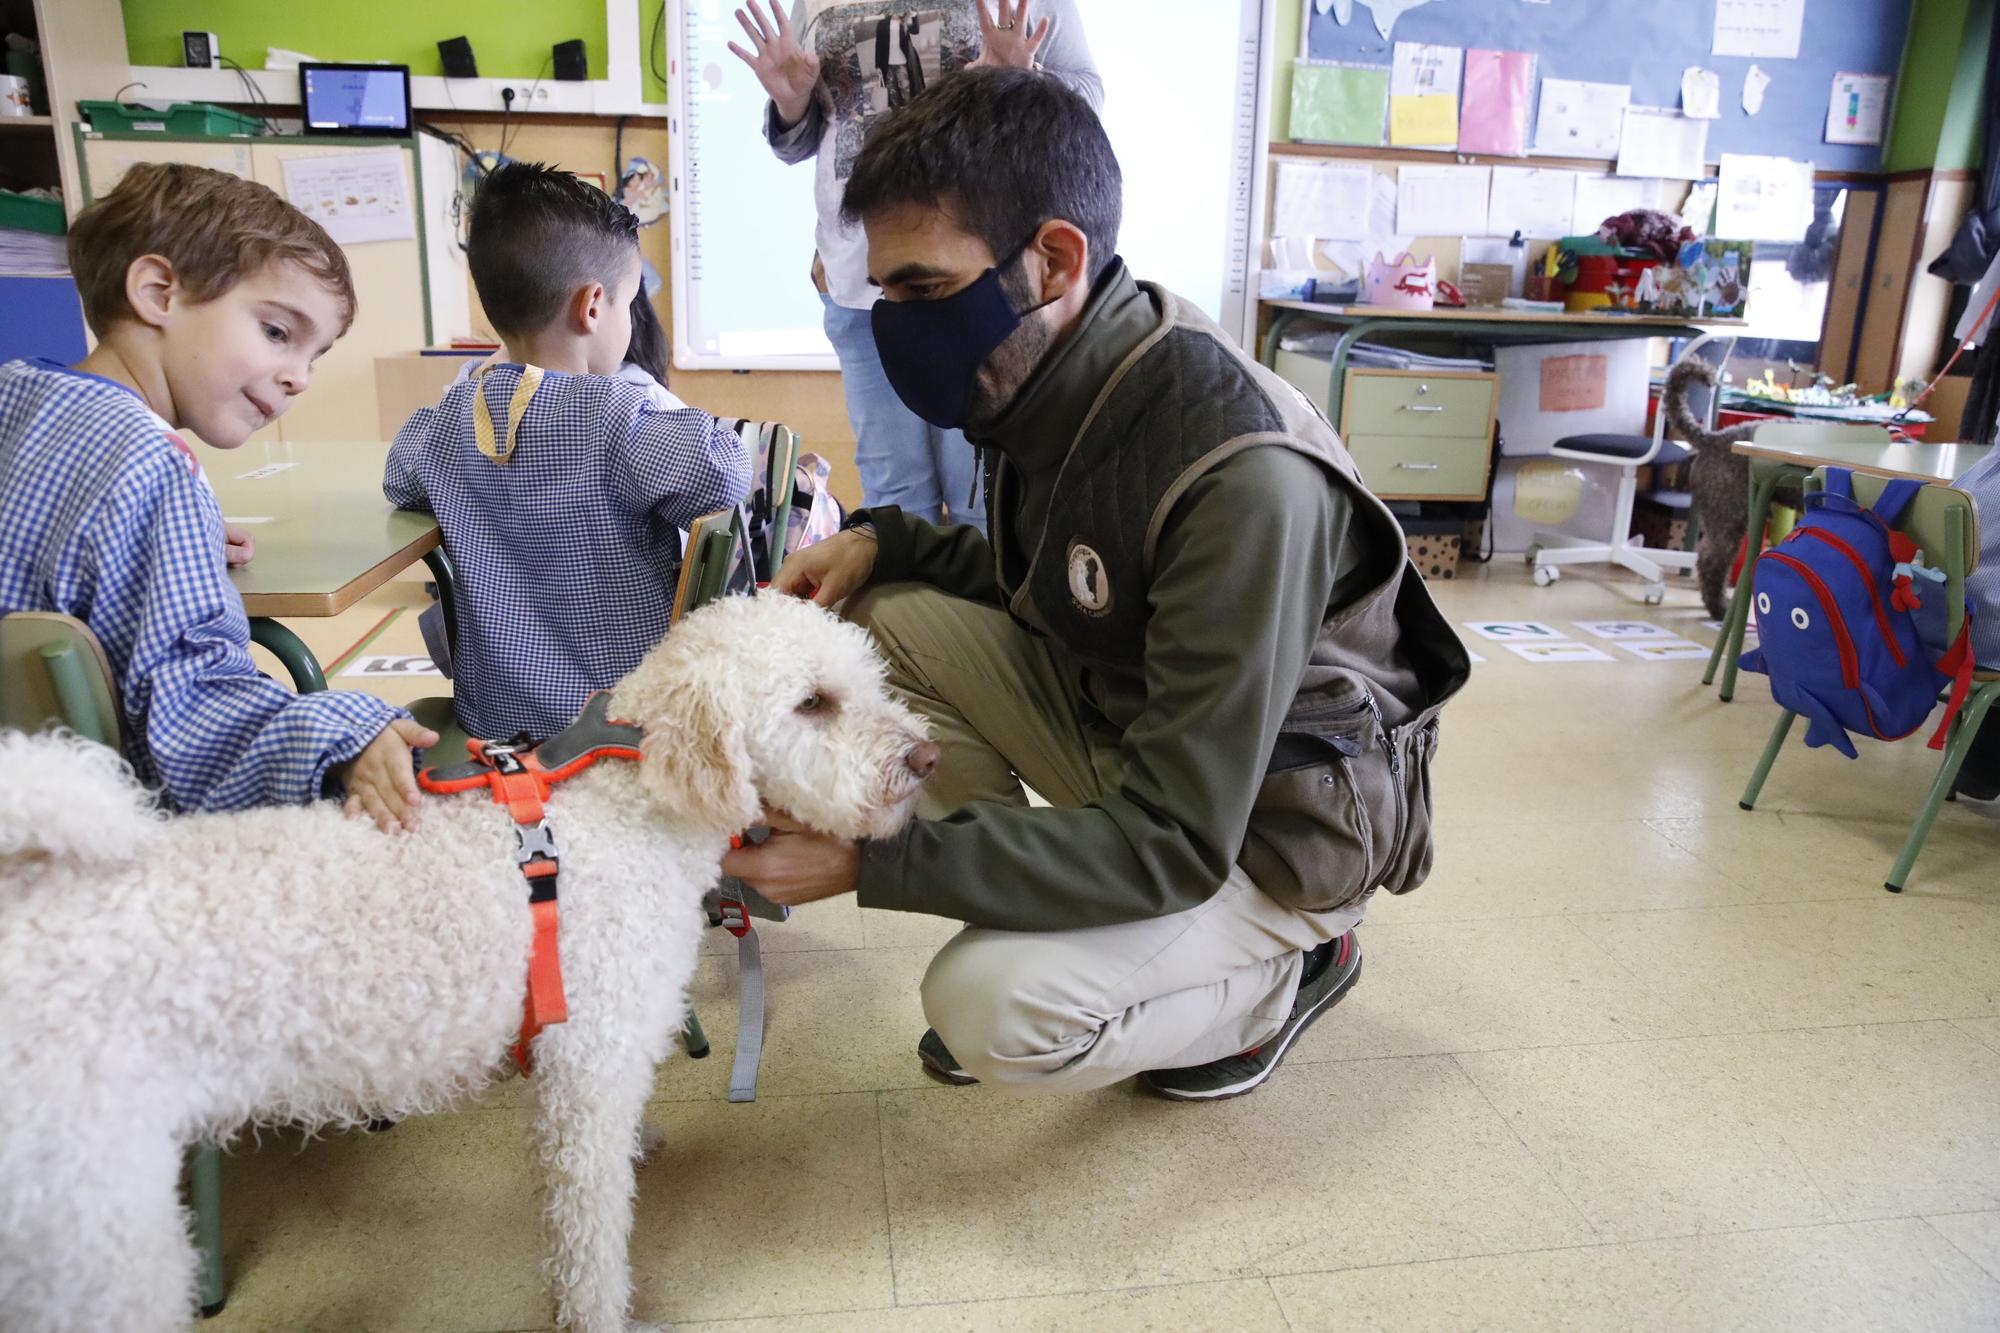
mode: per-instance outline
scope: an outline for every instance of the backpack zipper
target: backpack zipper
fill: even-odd
[[[1854,548],[1844,540],[1821,529],[1803,527],[1795,530],[1798,534],[1811,537],[1839,551],[1853,565],[1868,591],[1879,631],[1899,669],[1907,667],[1907,660],[1892,632],[1873,577],[1864,560]]]

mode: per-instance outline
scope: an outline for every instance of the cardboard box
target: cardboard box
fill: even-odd
[[[1498,307],[1506,297],[1511,279],[1511,268],[1506,265],[1467,263],[1462,266],[1460,289],[1468,307]]]

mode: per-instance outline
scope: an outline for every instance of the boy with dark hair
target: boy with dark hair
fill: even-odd
[[[351,324],[356,302],[346,258],[322,229],[267,188],[230,174],[182,164],[132,166],[113,191],[79,215],[67,238],[70,263],[97,346],[77,367],[17,360],[0,367],[0,609],[58,611],[87,622],[105,648],[118,688],[129,761],[180,810],[221,810],[314,800],[333,790],[388,829],[408,820],[417,799],[409,749],[438,739],[389,705],[364,694],[327,691],[298,696],[259,673],[248,652],[249,622],[225,569],[223,520],[194,453],[175,431],[190,428],[212,447],[231,450],[282,414],[308,383],[311,366]]]
[[[590,694],[620,680],[667,631],[683,529],[702,515],[742,502],[750,487],[742,441],[703,411],[659,408],[649,386],[615,378],[632,342],[632,306],[642,282],[636,220],[621,205],[569,173],[537,164],[509,163],[489,174],[472,202],[468,262],[481,303],[504,344],[504,358],[448,389],[439,406],[414,413],[391,448],[383,488],[393,504],[435,512],[459,575],[453,665],[456,718],[474,736],[546,738],[572,721]]]

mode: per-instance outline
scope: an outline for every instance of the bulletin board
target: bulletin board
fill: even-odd
[[[1712,163],[1724,152],[1810,160],[1818,170],[1875,171],[1882,164],[1882,147],[1827,144],[1823,139],[1833,76],[1838,72],[1897,75],[1913,0],[1806,0],[1799,55],[1793,59],[1712,55],[1716,0],[1543,0],[1428,0],[1402,14],[1387,41],[1379,34],[1367,0],[1354,0],[1349,23],[1306,0],[1308,56],[1315,59],[1387,66],[1398,41],[1530,52],[1537,56],[1536,80],[1551,78],[1631,85],[1634,105],[1678,107],[1682,70],[1692,65],[1716,71],[1722,80],[1721,117],[1710,123],[1706,154]],[[1772,79],[1756,117],[1744,113],[1741,96],[1746,74],[1753,63]]]

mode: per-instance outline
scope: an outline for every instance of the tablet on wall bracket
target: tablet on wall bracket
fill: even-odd
[[[300,63],[299,68],[304,126],[308,134],[384,137],[409,137],[413,132],[409,66],[356,63]]]

